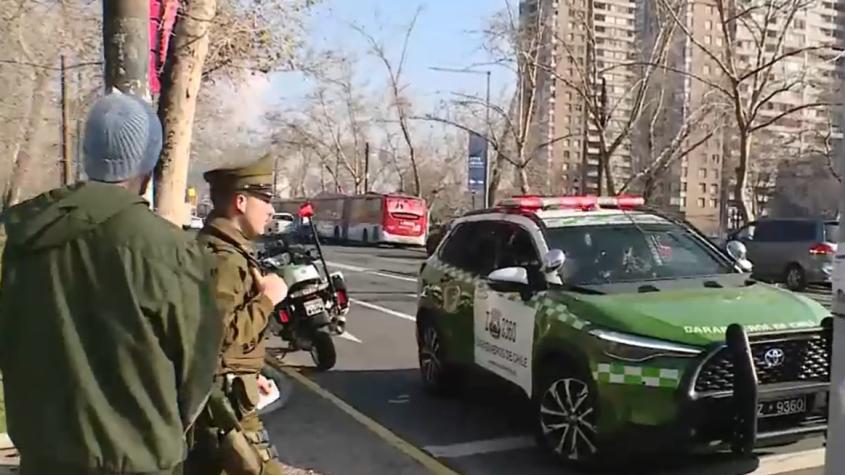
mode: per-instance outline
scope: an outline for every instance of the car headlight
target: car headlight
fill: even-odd
[[[601,340],[605,346],[605,353],[610,357],[622,360],[637,362],[659,357],[693,357],[699,355],[703,350],[695,347],[644,337],[596,328],[589,331],[590,334]]]

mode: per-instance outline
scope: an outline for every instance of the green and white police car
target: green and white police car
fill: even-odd
[[[823,306],[804,296],[751,279],[742,244],[733,242],[723,252],[690,224],[644,208],[639,197],[520,197],[505,200],[493,208],[469,213],[456,220],[443,240],[420,268],[417,330],[419,361],[424,386],[435,393],[456,389],[469,369],[486,371],[520,388],[533,401],[538,442],[562,460],[582,464],[597,462],[602,455],[624,456],[678,448],[685,450],[729,448],[736,452],[748,452],[761,445],[786,443],[826,431],[832,333],[830,314]]]

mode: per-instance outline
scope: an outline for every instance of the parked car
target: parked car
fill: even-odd
[[[834,259],[837,248],[839,220],[811,219],[783,219],[765,218],[750,223],[729,235],[727,241],[736,240],[743,242],[747,248],[748,256],[754,267],[753,274],[755,278],[784,283],[790,290],[801,290],[812,284],[830,284]]]

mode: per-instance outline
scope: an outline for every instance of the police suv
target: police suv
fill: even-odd
[[[732,242],[724,252],[688,223],[645,208],[640,197],[547,197],[523,196],[505,200],[492,209],[471,212],[455,220],[441,243],[420,269],[417,336],[422,381],[427,389],[438,394],[455,389],[468,370],[483,370],[519,388],[534,402],[537,441],[563,461],[589,465],[608,453],[614,456],[675,448],[727,448],[745,453],[760,445],[789,442],[826,431],[828,389],[832,333],[829,312],[812,299],[751,279],[742,244]]]

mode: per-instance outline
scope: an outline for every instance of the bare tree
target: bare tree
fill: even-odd
[[[180,4],[180,11],[175,23],[173,45],[165,65],[165,74],[159,106],[159,113],[163,126],[165,138],[160,160],[156,168],[155,179],[155,202],[159,215],[178,225],[182,225],[186,219],[185,208],[185,196],[195,109],[201,81],[204,62],[209,46],[209,29],[216,12],[217,0],[186,0]]]
[[[687,71],[682,72],[722,94],[729,107],[731,120],[730,135],[736,141],[737,161],[734,192],[741,220],[745,223],[754,218],[756,206],[750,181],[752,177],[755,138],[774,126],[792,127],[804,119],[794,117],[805,110],[831,106],[834,102],[822,95],[812,93],[812,87],[823,86],[824,80],[815,85],[813,79],[826,74],[842,53],[831,43],[798,43],[789,37],[804,27],[801,13],[816,3],[811,0],[755,0],[744,2],[733,0],[715,0],[713,7],[718,15],[714,35],[694,35],[686,17],[675,10],[667,8],[674,22],[685,36],[717,71],[713,78]],[[815,96],[809,100],[787,100],[782,106],[785,95]],[[690,2],[684,5],[690,9],[694,3]]]
[[[530,193],[533,181],[529,176],[529,170],[535,158],[548,151],[549,146],[575,135],[569,133],[550,138],[544,135],[541,103],[544,99],[545,73],[542,65],[547,63],[551,28],[544,10],[548,7],[545,2],[539,2],[540,9],[531,22],[520,22],[519,15],[509,1],[503,10],[493,16],[484,31],[484,47],[494,59],[493,65],[509,70],[516,79],[516,91],[501,101],[492,101],[488,104],[485,98],[474,95],[456,93],[453,104],[465,110],[463,114],[454,114],[450,117],[439,114],[429,114],[417,118],[449,124],[484,138],[491,149],[493,169],[489,187],[492,202],[502,177],[503,166],[508,165],[513,167],[517,176],[518,187],[522,193]],[[466,118],[474,119],[467,123]],[[545,176],[549,173],[538,173]]]
[[[244,3],[238,2],[225,2],[219,3],[212,30],[208,54],[204,65],[203,78],[209,78],[221,74],[236,78],[242,77],[242,71],[264,74],[282,69],[293,70],[298,67],[298,56],[303,44],[305,33],[304,15],[320,0],[268,0],[268,1]]]
[[[306,75],[316,86],[305,96],[304,105],[295,110],[270,114],[268,120],[277,131],[276,141],[296,146],[303,150],[307,148],[312,156],[318,159],[321,169],[332,180],[334,191],[364,192],[366,160],[364,154],[370,127],[377,115],[377,106],[368,96],[365,87],[354,80],[359,61],[351,54],[332,52],[320,52],[304,69]]]
[[[664,81],[656,85],[657,92],[656,97],[644,104],[642,113],[632,134],[635,144],[634,152],[638,157],[638,169],[624,181],[618,192],[625,193],[638,186],[645,201],[651,202],[657,186],[661,183],[672,166],[692,153],[711,139],[721,130],[722,124],[721,117],[712,115],[717,106],[710,99],[713,95],[705,95],[698,107],[694,109],[690,107],[690,97],[684,94],[680,105],[673,103],[672,84]]]
[[[598,181],[598,190],[614,196],[617,192],[616,177],[611,166],[614,158],[621,147],[630,141],[650,97],[657,97],[658,104],[663,98],[661,93],[654,93],[661,85],[655,83],[660,80],[675,38],[676,28],[671,20],[667,21],[663,9],[654,8],[648,21],[653,22],[653,36],[646,41],[630,42],[641,49],[639,56],[632,48],[623,59],[610,59],[601,54],[592,12],[588,11],[573,11],[575,29],[584,33],[584,48],[576,47],[555,29],[554,42],[559,46],[560,54],[545,55],[537,65],[563,86],[560,94],[574,94],[576,105],[584,107],[585,119],[584,141],[587,142],[587,130],[592,129],[597,137]],[[667,151],[662,154],[658,152],[654,159],[661,159],[661,164],[654,164],[646,169],[663,170],[674,156]],[[669,5],[667,0],[665,7],[678,9],[677,5]],[[682,132],[678,145],[686,136]],[[582,153],[587,153],[586,144]]]
[[[222,7],[218,18],[218,0],[185,0],[180,7],[181,11],[176,21],[173,44],[165,66],[165,77],[159,111],[165,130],[165,143],[156,173],[156,202],[160,215],[180,225],[184,219],[185,193],[189,163],[192,132],[197,99],[202,79],[215,71],[247,69],[253,71],[267,72],[290,60],[289,52],[296,49],[301,27],[299,12],[313,4],[313,0],[279,0],[264,4],[246,6],[227,4]],[[278,17],[291,20],[290,24],[277,24]],[[215,22],[219,22],[222,29],[214,33]],[[208,53],[211,63],[205,65]]]
[[[6,34],[0,37],[0,44],[5,54],[0,54],[0,80],[4,85],[4,93],[0,100],[0,118],[4,119],[5,126],[0,127],[0,211],[33,194],[39,193],[60,183],[57,165],[61,152],[60,108],[51,106],[58,103],[60,88],[60,55],[65,55],[71,79],[79,76],[83,81],[69,81],[68,91],[70,96],[71,121],[82,111],[83,99],[95,89],[99,92],[100,88],[82,88],[81,84],[97,82],[102,78],[102,72],[97,66],[101,65],[101,17],[98,4],[82,4],[59,2],[54,0],[43,2],[1,0],[0,26]]]
[[[362,27],[358,25],[351,26],[367,41],[371,54],[378,58],[385,68],[388,76],[388,87],[391,100],[391,107],[395,113],[401,133],[408,151],[408,158],[413,176],[414,190],[414,195],[420,196],[422,192],[419,169],[417,164],[416,151],[412,135],[410,119],[412,105],[405,92],[406,86],[403,82],[403,73],[407,58],[409,42],[422,8],[418,7],[404,33],[400,56],[395,64],[389,57],[383,42],[379,41]]]

